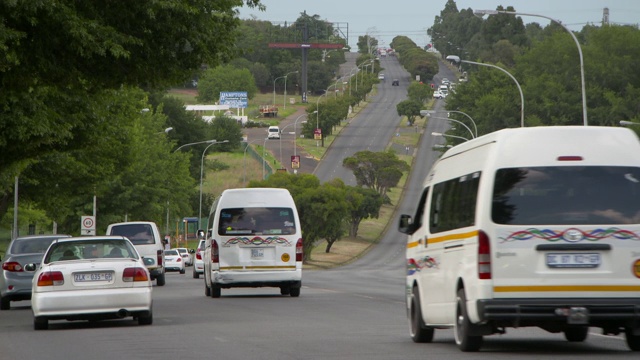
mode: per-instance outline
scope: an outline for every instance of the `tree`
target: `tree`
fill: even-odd
[[[198,100],[202,102],[213,102],[219,100],[220,92],[235,91],[246,91],[249,99],[254,97],[258,90],[251,72],[247,69],[239,69],[229,65],[226,65],[206,70],[202,75],[198,83]]]
[[[420,103],[424,103],[432,97],[433,91],[430,86],[422,82],[411,82],[408,87],[407,94],[409,99]]]
[[[420,116],[420,111],[422,108],[422,103],[415,100],[412,99],[408,100],[404,100],[396,105],[398,115],[407,117],[409,126],[413,126],[414,120],[415,122],[415,117]]]
[[[230,0],[222,1],[200,0],[143,0],[132,2],[84,2],[80,5],[73,0],[58,1],[23,2],[7,1],[0,3],[0,48],[4,49],[0,63],[0,155],[0,218],[4,217],[13,187],[13,178],[45,154],[77,150],[93,146],[87,139],[110,118],[96,116],[102,112],[100,98],[105,90],[134,86],[140,86],[150,90],[164,88],[172,84],[185,82],[203,63],[213,67],[235,55],[234,41],[238,34],[234,30],[239,24],[236,8],[244,5],[265,9],[259,0]]]
[[[348,186],[345,188],[346,192],[345,196],[349,207],[349,236],[353,238],[357,237],[359,226],[362,220],[369,218],[378,218],[380,209],[383,204],[383,198],[379,193],[372,189]]]
[[[367,150],[356,152],[352,157],[346,157],[343,161],[343,166],[353,171],[357,181],[358,185],[367,187],[376,191],[384,197],[389,188],[396,186],[404,172],[409,170],[409,165],[405,162],[401,160],[391,151],[383,152],[372,152]]]

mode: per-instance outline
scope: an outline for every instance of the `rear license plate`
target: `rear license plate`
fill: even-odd
[[[264,257],[264,249],[258,248],[252,248],[251,251],[251,259],[263,259]]]
[[[113,281],[113,273],[109,272],[97,272],[95,273],[86,273],[74,274],[74,282],[88,282]]]
[[[595,268],[599,266],[601,262],[601,257],[599,253],[548,253],[546,256],[546,262],[548,267],[553,268]]]

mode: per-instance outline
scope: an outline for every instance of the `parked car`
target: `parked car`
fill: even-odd
[[[205,247],[206,243],[206,240],[202,239],[201,239],[196,250],[194,258],[195,258],[193,266],[193,278],[199,278],[199,274],[203,274],[204,270],[204,262],[202,257],[204,254]]]
[[[186,248],[176,248],[176,249],[180,254],[182,257],[184,261],[184,265],[187,266],[191,266],[192,264],[191,255],[190,257],[189,250]]]
[[[165,250],[165,271],[177,271],[181,274],[185,274],[185,262],[182,257],[178,250],[174,248],[175,249]]]
[[[45,235],[26,236],[18,237],[11,242],[1,263],[2,272],[0,276],[0,310],[9,310],[11,301],[31,300],[32,290],[32,282],[34,271],[24,271],[25,265],[31,263],[40,263],[46,250],[54,240],[71,236],[63,234]]]
[[[119,319],[130,316],[137,320],[140,325],[152,325],[152,287],[149,273],[141,257],[132,243],[125,236],[89,236],[62,238],[53,242],[45,254],[39,268],[34,275],[32,287],[32,309],[34,317],[34,330],[47,330],[50,320],[87,320],[91,321],[113,319]],[[24,267],[32,271],[38,267],[38,263],[32,263]]]
[[[394,79],[392,82],[392,86],[399,86],[399,81],[398,79]]]

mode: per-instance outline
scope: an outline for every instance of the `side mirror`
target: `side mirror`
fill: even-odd
[[[402,214],[399,220],[398,231],[405,234],[412,234],[414,231],[412,224],[413,223],[412,218],[411,216],[406,214]]]
[[[29,263],[24,266],[25,271],[31,272],[35,272],[37,269],[37,265],[34,263]]]
[[[199,239],[204,239],[205,234],[204,230],[201,229],[197,231],[198,240]]]
[[[195,250],[193,249],[189,249],[189,253],[193,254],[194,252],[195,254]]]

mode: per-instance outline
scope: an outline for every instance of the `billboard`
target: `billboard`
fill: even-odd
[[[248,108],[248,101],[247,92],[237,91],[235,92],[220,92],[220,105],[227,105],[231,108]]]

